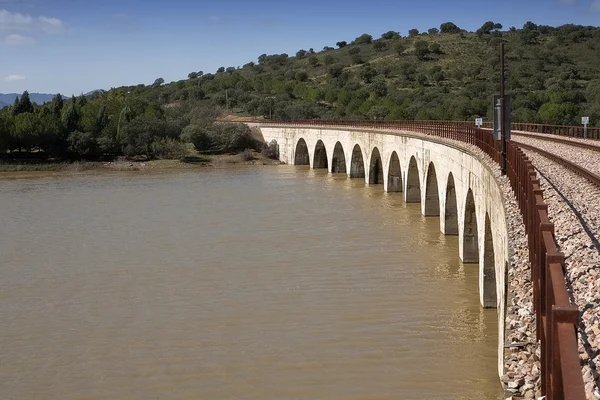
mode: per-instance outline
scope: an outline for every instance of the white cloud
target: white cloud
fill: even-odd
[[[13,13],[5,9],[0,9],[0,30],[23,31],[42,31],[51,34],[57,34],[65,32],[66,29],[63,23],[60,19],[45,16],[33,17],[29,14]]]
[[[14,75],[9,75],[4,78],[5,81],[10,82],[20,81],[25,80],[25,77],[26,76],[13,74]]]
[[[600,12],[600,0],[595,0],[591,3],[590,7],[590,11]]]
[[[32,38],[28,37],[18,34],[10,34],[1,42],[8,45],[25,45],[34,44],[35,40]]]

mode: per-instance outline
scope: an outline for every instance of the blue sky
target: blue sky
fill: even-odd
[[[465,30],[474,30],[487,20],[502,23],[506,29],[511,26],[521,27],[528,19],[538,24],[559,25],[567,23],[600,25],[600,0],[303,0],[226,0],[220,1],[160,0],[0,0],[0,92],[34,92],[78,94],[99,88],[106,89],[123,85],[150,84],[160,76],[168,82],[186,78],[190,71],[214,72],[218,67],[240,66],[256,59],[261,54],[287,53],[293,56],[300,48],[320,50],[341,40],[351,41],[362,33],[368,33],[376,37],[389,30],[400,31],[404,36],[411,27],[422,31],[450,20]]]

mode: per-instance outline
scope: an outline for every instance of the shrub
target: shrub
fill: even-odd
[[[187,144],[175,139],[169,138],[162,138],[155,141],[151,143],[150,150],[152,154],[155,158],[162,159],[180,159],[186,157],[189,153],[189,149]]]
[[[240,155],[242,161],[251,161],[255,159],[253,152],[253,150],[249,149],[245,149]]]
[[[277,140],[272,140],[272,141],[267,144],[268,143],[263,143],[261,151],[262,154],[267,157],[271,159],[279,159],[279,147],[276,141]]]
[[[209,126],[191,125],[184,129],[185,136],[190,139],[197,151],[207,153],[233,153],[241,151],[248,148],[258,148],[258,141],[253,137],[250,129],[247,125],[234,123],[215,123]]]

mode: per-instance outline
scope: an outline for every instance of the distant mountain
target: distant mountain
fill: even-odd
[[[33,93],[29,93],[31,101],[40,105],[45,103],[51,101],[55,95],[53,94]],[[20,97],[21,94],[14,93],[4,94],[0,93],[0,108],[13,104],[16,97]]]
[[[97,93],[105,93],[107,92],[103,89],[95,89],[97,90],[93,90],[84,94],[84,96],[91,96]]]

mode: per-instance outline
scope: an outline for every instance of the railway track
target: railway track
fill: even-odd
[[[583,148],[589,150],[596,151],[600,152],[600,140],[588,139],[587,138],[586,142],[578,140],[566,139],[550,135],[536,134],[532,133],[520,132],[513,132],[512,135],[514,138],[523,137],[538,140],[548,141],[562,144],[575,147]],[[590,143],[594,141],[597,143]]]
[[[600,189],[600,176],[589,171],[583,167],[577,164],[550,152],[537,148],[533,146],[522,143],[517,142],[518,146],[525,150],[533,151],[559,164],[560,164],[584,178],[593,184]],[[600,147],[597,147],[596,151],[600,151]]]

